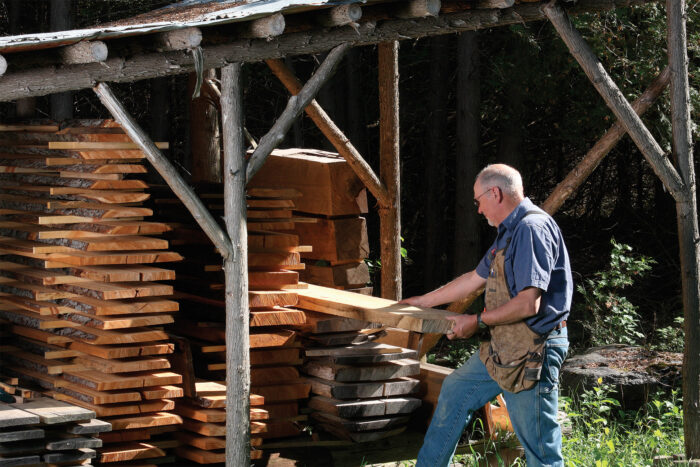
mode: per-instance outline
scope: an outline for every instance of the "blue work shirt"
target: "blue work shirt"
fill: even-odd
[[[476,273],[485,280],[488,276],[491,262],[495,252],[506,247],[508,239],[511,239],[505,254],[505,276],[511,297],[515,296],[526,287],[536,287],[542,290],[540,307],[536,315],[524,321],[535,333],[546,334],[559,323],[568,318],[573,294],[573,283],[568,253],[559,227],[551,217],[531,202],[529,198],[525,198],[499,225],[497,238],[482,259],[476,269]],[[536,211],[543,214],[531,214],[524,218],[527,211]]]

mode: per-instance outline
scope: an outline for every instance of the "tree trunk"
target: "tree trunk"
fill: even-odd
[[[200,96],[190,101],[190,130],[192,161],[191,171],[193,182],[207,182],[218,183],[222,182],[221,145],[221,134],[219,128],[219,115],[216,105],[217,96],[213,96],[209,86],[202,86]],[[203,76],[204,80],[216,78],[216,69],[204,70]],[[193,91],[196,80],[196,76],[193,72],[189,78],[189,88]]]
[[[381,291],[382,297],[394,300],[401,300],[402,284],[400,244],[401,231],[400,216],[400,173],[399,150],[399,93],[398,42],[379,43],[378,54],[380,129],[380,177],[389,194],[391,204],[379,207],[380,221]]]
[[[696,185],[692,148],[692,135],[690,115],[686,22],[687,14],[685,1],[679,0],[667,0],[667,44],[671,74],[671,103],[673,147],[680,175],[684,183],[683,200],[677,203],[677,212],[681,266],[682,289],[684,309],[685,347],[683,366],[683,404],[685,449],[686,459],[700,459],[700,285],[699,281],[700,259],[700,234],[698,228]]]
[[[246,155],[243,128],[242,94],[240,80],[241,64],[237,63],[222,68],[221,104],[222,110],[222,126],[224,137],[224,199],[226,227],[233,246],[233,255],[225,259],[224,266],[226,281],[226,423],[226,467],[250,466],[250,350],[249,325],[246,202]]]
[[[445,270],[444,265],[445,242],[443,236],[442,222],[445,212],[445,200],[442,195],[446,186],[445,171],[447,144],[447,109],[448,87],[445,82],[450,73],[448,69],[448,52],[451,36],[441,36],[430,39],[430,54],[431,58],[430,83],[426,94],[427,123],[427,150],[428,156],[425,167],[425,181],[427,185],[423,209],[424,213],[425,233],[423,280],[425,290],[431,290],[443,283]]]
[[[453,276],[459,275],[475,267],[481,256],[481,241],[479,216],[473,205],[473,184],[480,168],[481,163],[479,155],[480,147],[480,66],[478,42],[478,32],[461,33],[458,38],[457,116],[456,180],[455,209],[455,228]]]
[[[50,2],[50,31],[64,31],[72,28],[72,11],[71,6],[72,0],[54,0]],[[73,92],[69,91],[51,95],[51,118],[55,121],[60,121],[73,118]]]
[[[291,145],[296,148],[304,148],[302,125],[303,119],[296,119],[292,126],[291,133],[289,136],[288,140],[291,141]],[[294,73],[294,66],[292,57],[285,57],[284,62],[287,67]]]

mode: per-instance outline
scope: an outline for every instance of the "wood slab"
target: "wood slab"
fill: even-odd
[[[284,325],[288,326],[301,325],[305,324],[306,320],[305,312],[298,310],[276,307],[272,309],[257,309],[250,312],[250,327],[267,326],[279,326]]]
[[[249,291],[249,306],[252,308],[268,308],[278,306],[283,307],[296,305],[298,300],[296,292],[290,291]]]
[[[399,416],[377,417],[370,419],[359,419],[354,420],[342,418],[335,415],[322,412],[314,412],[311,417],[322,423],[335,425],[345,430],[352,432],[361,432],[386,429],[400,425],[406,424],[409,420],[409,416]]]
[[[97,316],[80,313],[63,313],[61,316],[62,319],[92,328],[105,330],[109,330],[162,325],[172,323],[174,320],[172,316],[168,314],[162,313],[154,315],[130,315],[106,316]]]
[[[347,399],[396,396],[410,394],[416,392],[418,388],[419,381],[411,378],[401,378],[387,381],[371,382],[347,383],[332,381],[314,377],[306,377],[307,381],[311,384],[311,389],[314,394],[336,399]]]
[[[311,385],[306,381],[299,381],[297,382],[290,382],[280,385],[251,386],[251,392],[262,396],[265,400],[266,404],[277,402],[298,400],[308,398]]]
[[[61,312],[68,312],[75,311],[87,314],[103,316],[114,315],[132,315],[141,314],[162,313],[178,311],[179,306],[177,301],[156,297],[147,297],[135,299],[113,300],[108,301],[96,299],[90,297],[74,296],[69,299],[63,299],[58,301],[57,305],[62,307]]]
[[[11,404],[11,407],[20,409],[38,417],[43,424],[51,425],[61,423],[90,420],[96,417],[95,412],[63,402],[48,398],[41,398],[36,400],[27,402],[22,404]]]
[[[112,430],[112,425],[108,422],[101,420],[97,419],[93,419],[86,422],[79,422],[65,428],[67,433],[78,434],[95,434],[99,433],[108,432]]]
[[[342,400],[330,398],[322,396],[313,396],[308,403],[309,407],[319,411],[335,415],[344,418],[377,417],[386,415],[405,414],[411,413],[421,406],[421,400],[413,397],[398,397],[377,399],[361,400]]]
[[[445,333],[452,328],[453,322],[446,319],[447,316],[458,316],[458,314],[441,310],[401,305],[391,300],[357,294],[350,292],[322,287],[309,284],[308,289],[298,289],[297,293],[299,298],[298,307],[304,309],[351,318],[364,321],[378,322],[390,326],[413,331],[427,333]]]
[[[123,358],[153,355],[164,355],[174,353],[174,344],[170,343],[149,343],[138,345],[101,345],[89,344],[79,341],[75,341],[68,344],[69,349],[85,354],[107,359]]]
[[[113,430],[130,430],[144,428],[151,428],[172,425],[178,425],[183,423],[183,419],[179,416],[173,413],[163,412],[157,412],[159,413],[148,414],[131,417],[120,417],[110,418],[109,421],[111,423]]]
[[[25,411],[19,408],[6,403],[0,403],[0,428],[16,426],[33,425],[41,423],[38,415]]]
[[[368,366],[354,366],[334,364],[327,364],[311,361],[306,362],[302,368],[304,373],[323,379],[344,382],[367,381],[377,381],[417,375],[420,373],[419,360],[403,359],[402,360],[380,363]]]
[[[63,373],[63,378],[69,381],[100,391],[139,388],[177,384],[182,383],[182,376],[172,372],[161,372],[163,371],[113,375],[115,374],[107,374],[93,370],[83,370],[81,371],[67,371]]]

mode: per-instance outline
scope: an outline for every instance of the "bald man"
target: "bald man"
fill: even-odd
[[[553,219],[524,196],[521,176],[517,170],[504,164],[494,164],[482,169],[474,184],[474,203],[478,210],[497,231],[496,239],[475,269],[424,295],[406,299],[401,302],[428,308],[462,299],[485,286],[485,311],[472,315],[463,315],[451,318],[454,324],[447,338],[468,338],[479,333],[481,347],[468,361],[445,379],[433,417],[418,457],[417,466],[448,466],[463,430],[476,410],[503,393],[515,432],[525,450],[528,466],[564,466],[561,450],[561,433],[557,418],[559,370],[568,350],[566,323],[573,293],[573,284],[567,250],[559,228]]]

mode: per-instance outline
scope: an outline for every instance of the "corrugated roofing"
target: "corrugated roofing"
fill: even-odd
[[[147,13],[94,28],[0,37],[0,53],[8,53],[59,47],[87,40],[96,40],[111,39],[166,31],[190,27],[203,27],[243,21],[248,21],[280,12],[288,13],[352,3],[368,3],[364,0],[256,0],[252,1],[230,0],[186,0]]]

